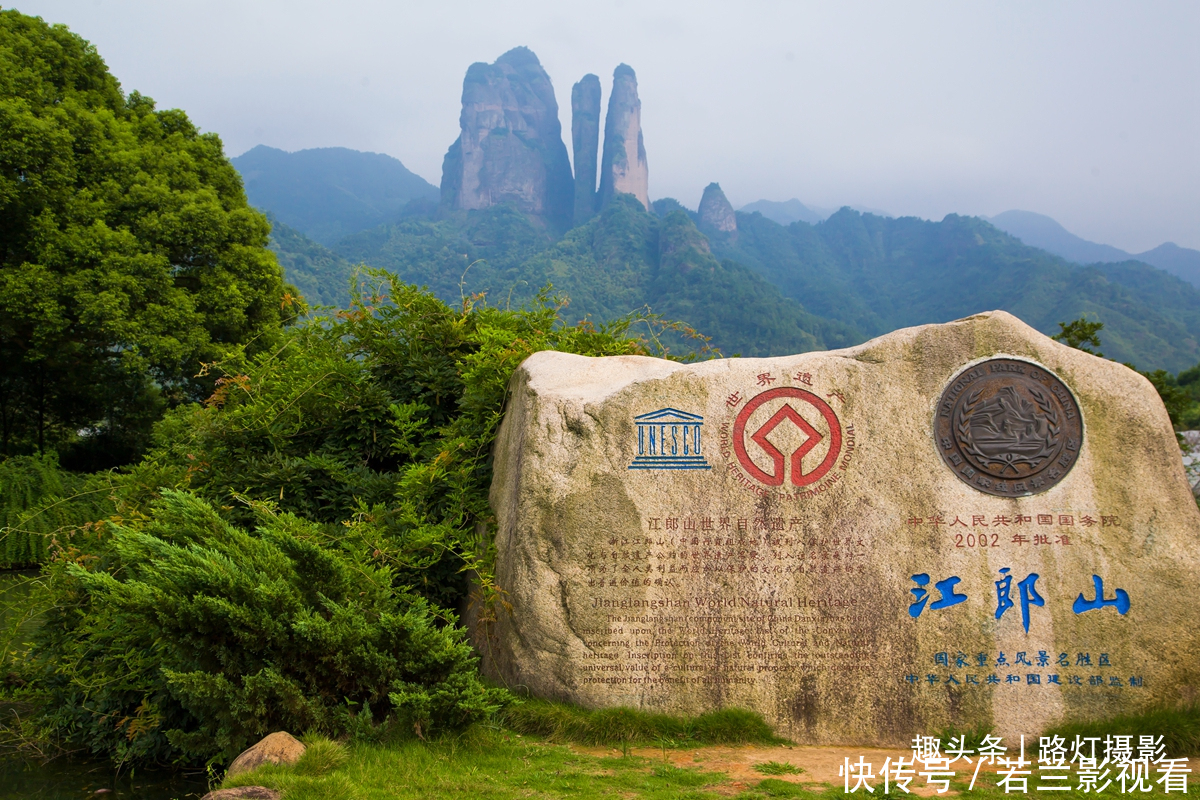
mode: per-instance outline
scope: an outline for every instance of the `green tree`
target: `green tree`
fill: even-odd
[[[63,448],[68,466],[93,468],[131,460],[145,443],[150,425],[167,404],[204,396],[210,387],[196,377],[202,363],[222,357],[235,346],[278,328],[292,312],[292,301],[274,256],[266,248],[269,225],[262,215],[248,207],[238,174],[227,161],[217,135],[200,133],[181,110],[156,111],[153,101],[135,92],[126,96],[93,47],[68,30],[13,11],[0,12],[0,455]]]
[[[1166,370],[1160,369],[1149,372],[1140,371],[1131,362],[1123,365],[1134,370],[1150,381],[1160,396],[1173,427],[1177,430],[1185,429],[1189,421],[1194,421],[1196,416],[1196,400],[1188,390],[1182,387],[1176,377]],[[1051,338],[1087,353],[1102,357],[1102,353],[1090,348],[1100,348],[1099,332],[1105,326],[1102,322],[1079,318],[1068,323],[1059,322],[1060,332]],[[1180,377],[1191,374],[1200,374],[1200,364],[1196,368],[1180,373]]]
[[[1190,413],[1195,404],[1195,400],[1186,389],[1180,387],[1175,376],[1165,370],[1160,369],[1150,372],[1141,372],[1153,385],[1161,398],[1170,418],[1173,427],[1177,430],[1186,429],[1189,416],[1195,416]]]
[[[1104,354],[1090,348],[1100,348],[1099,332],[1105,325],[1100,321],[1093,322],[1081,317],[1068,323],[1059,322],[1060,332],[1050,338],[1084,352],[1103,357]]]

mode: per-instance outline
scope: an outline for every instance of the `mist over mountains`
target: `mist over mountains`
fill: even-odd
[[[1071,233],[1050,217],[1029,211],[1011,210],[987,219],[995,226],[1019,238],[1027,244],[1043,249],[1079,264],[1104,263],[1117,263],[1134,260],[1155,266],[1200,287],[1200,251],[1181,247],[1169,241],[1141,254],[1131,254],[1118,248],[1085,240]]]
[[[726,354],[769,355],[845,346],[905,326],[945,321],[996,308],[1012,312],[1045,333],[1057,333],[1057,323],[1085,316],[1102,321],[1105,355],[1140,366],[1178,371],[1200,362],[1200,253],[1168,244],[1136,256],[1074,237],[1050,218],[1016,210],[987,219],[950,215],[940,221],[890,217],[867,209],[810,207],[799,201],[757,201],[735,212],[717,182],[705,187],[695,209],[672,197],[649,202],[649,161],[642,136],[636,74],[627,64],[615,68],[601,142],[601,80],[588,74],[573,86],[571,116],[572,170],[550,78],[529,49],[516,47],[491,64],[472,64],[464,79],[459,136],[446,151],[440,191],[389,157],[334,148],[289,154],[260,146],[235,159],[252,202],[274,216],[272,243],[290,279],[311,301],[344,306],[353,263],[386,268],[452,302],[470,293],[484,293],[493,304],[526,303],[547,285],[570,302],[567,319],[589,318],[599,324],[645,308],[696,327]]]

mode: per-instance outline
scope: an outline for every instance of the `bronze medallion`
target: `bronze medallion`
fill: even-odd
[[[1056,375],[1035,363],[997,357],[974,365],[957,374],[941,394],[935,417],[935,438],[944,461],[962,481],[985,493],[1003,497],[1026,496],[1048,490],[1064,478],[1076,462],[1082,440],[1082,423],[1079,407],[1072,393]]]

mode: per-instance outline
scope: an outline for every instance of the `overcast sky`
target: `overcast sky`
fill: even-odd
[[[694,209],[707,182],[719,181],[733,204],[794,198],[815,206],[859,205],[940,220],[947,213],[990,215],[1016,208],[1048,214],[1082,237],[1140,253],[1165,241],[1200,249],[1200,2],[950,2],[934,3],[615,1],[369,2],[30,0],[15,7],[68,27],[93,42],[123,86],[185,110],[201,128],[219,133],[232,156],[261,143],[287,150],[336,146],[387,153],[438,185],[442,158],[457,131],[462,76],[471,62],[492,60],[515,45],[533,48],[554,82],[568,144],[570,86],[588,71],[601,75],[606,101],[614,66],[625,61],[637,70],[652,199],[672,195]]]

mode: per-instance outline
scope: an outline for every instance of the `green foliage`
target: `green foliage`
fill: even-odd
[[[553,742],[611,745],[660,744],[668,741],[674,746],[687,746],[691,744],[777,744],[786,742],[776,736],[759,714],[741,709],[728,709],[706,713],[694,718],[685,718],[622,707],[590,710],[567,704],[541,700],[529,699],[509,706],[501,715],[505,725],[518,732],[538,736]]]
[[[426,600],[396,588],[391,567],[377,562],[354,536],[333,547],[315,524],[259,506],[253,532],[232,525],[207,503],[189,493],[166,489],[147,520],[112,526],[85,553],[71,549],[49,567],[56,599],[26,668],[47,697],[35,724],[43,736],[120,761],[189,760],[232,757],[265,734],[279,729],[346,733],[367,720],[396,723],[419,732],[461,727],[498,709],[507,695],[480,684],[474,654],[452,615],[431,608]]]
[[[40,563],[46,560],[60,537],[65,540],[75,529],[92,521],[101,519],[114,511],[110,496],[110,476],[103,474],[81,476],[61,469],[56,455],[52,452],[42,456],[16,456],[0,460],[0,569]]]
[[[350,283],[353,269],[349,262],[333,253],[272,216],[268,215],[271,224],[270,249],[276,256],[283,270],[284,278],[298,290],[308,304],[330,306],[339,309],[348,308],[350,301]]]
[[[1176,377],[1162,369],[1151,372],[1140,373],[1151,382],[1162,400],[1167,411],[1173,427],[1177,430],[1185,429],[1190,421],[1194,425],[1197,418],[1197,400],[1192,394],[1179,386]]]
[[[66,29],[11,10],[0,12],[0,454],[15,454],[61,448],[71,468],[92,469],[130,461],[145,447],[151,425],[166,405],[207,393],[205,381],[193,379],[202,362],[222,357],[235,346],[277,330],[293,311],[274,258],[266,248],[268,228],[265,218],[247,205],[237,173],[225,158],[218,137],[200,133],[181,110],[157,111],[151,100],[134,92],[126,97],[92,46]]]
[[[1175,708],[1154,709],[1138,714],[1121,716],[1102,721],[1064,724],[1047,731],[1045,735],[1059,735],[1069,742],[1074,741],[1075,737],[1100,737],[1102,741],[1107,736],[1122,735],[1141,736],[1163,737],[1163,745],[1168,757],[1194,757],[1200,755],[1200,704],[1193,703]]]
[[[1165,370],[1160,369],[1150,372],[1138,372],[1153,385],[1164,405],[1174,430],[1188,429],[1200,423],[1200,392],[1191,391],[1181,386],[1178,379]],[[1100,347],[1099,331],[1104,328],[1104,323],[1089,321],[1085,318],[1080,318],[1067,323],[1059,322],[1060,332],[1051,338],[1087,353],[1103,358],[1102,353],[1092,349]],[[1188,385],[1200,391],[1200,383],[1195,379],[1200,377],[1200,365],[1180,374],[1180,378],[1187,375]],[[1128,368],[1138,371],[1132,363],[1125,363]]]
[[[319,776],[340,768],[345,765],[349,758],[349,754],[345,745],[320,735],[307,735],[302,739],[306,749],[294,766],[296,772],[301,775]]]
[[[427,293],[376,272],[366,295],[357,295],[350,309],[333,319],[313,319],[288,331],[277,349],[252,356],[237,355],[213,367],[217,389],[204,406],[177,410],[160,425],[160,444],[130,476],[130,485],[183,485],[226,509],[230,519],[249,525],[252,515],[239,498],[265,503],[323,525],[330,539],[340,538],[351,524],[409,585],[440,606],[456,608],[464,593],[463,566],[482,567],[485,584],[490,535],[480,535],[476,525],[489,523],[490,448],[501,417],[508,379],[517,365],[536,350],[552,349],[594,355],[646,353],[646,346],[624,336],[632,318],[608,329],[557,324],[556,307],[544,301],[528,310],[506,311],[468,300],[456,311]]]
[[[1097,321],[1090,321],[1085,318],[1079,318],[1069,323],[1059,322],[1060,331],[1051,338],[1083,352],[1102,357],[1104,354],[1090,348],[1100,348],[1099,331],[1103,329],[1104,323]]]
[[[405,281],[427,285],[441,299],[455,303],[466,293],[486,294],[494,304],[506,306],[530,301],[547,283],[570,301],[570,318],[613,322],[644,307],[705,332],[722,352],[756,356],[801,352],[851,342],[843,326],[816,318],[748,269],[712,257],[708,242],[684,213],[662,219],[647,212],[635,198],[618,195],[595,217],[555,242],[549,230],[506,204],[436,220],[411,218],[345,239],[337,248],[340,255],[394,271]],[[671,344],[678,348],[686,342],[672,338]]]
[[[647,344],[624,336],[632,318],[611,329],[559,325],[556,307],[544,301],[530,309],[506,312],[467,299],[459,310],[384,274],[370,274],[371,292],[355,295],[350,309],[334,318],[311,318],[282,333],[275,349],[250,354],[242,349],[210,368],[216,389],[203,405],[176,409],[157,427],[155,447],[139,465],[110,480],[108,524],[75,526],[48,567],[53,607],[41,637],[21,667],[42,707],[23,732],[27,739],[134,761],[228,757],[268,731],[284,729],[367,735],[386,722],[423,737],[464,726],[494,710],[503,696],[481,686],[470,649],[448,608],[458,608],[465,597],[464,571],[473,570],[486,594],[491,591],[490,453],[511,373],[530,353],[547,348],[600,356],[649,352]]]

